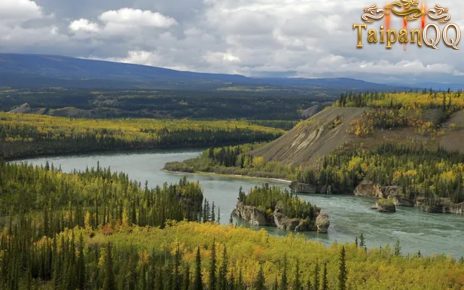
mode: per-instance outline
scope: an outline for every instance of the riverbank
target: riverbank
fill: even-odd
[[[219,173],[213,172],[205,172],[201,171],[189,172],[176,171],[170,170],[163,168],[163,171],[174,174],[192,174],[204,176],[219,177],[234,178],[240,180],[258,180],[266,182],[277,183],[279,183],[284,184],[289,186],[292,182],[291,180],[283,179],[279,178],[263,177],[246,175],[234,174]]]
[[[284,130],[257,125],[247,121],[239,120],[202,120],[166,119],[78,119],[40,115],[7,113],[0,112],[0,159],[9,160],[39,156],[84,153],[142,150],[207,147],[270,141],[282,135]]]
[[[363,233],[369,248],[385,247],[386,242],[399,240],[404,253],[415,254],[420,250],[423,255],[444,254],[460,258],[464,252],[464,246],[460,241],[464,240],[464,232],[462,228],[463,216],[436,214],[427,214],[415,208],[399,208],[395,214],[391,215],[382,214],[370,209],[373,203],[373,199],[343,195],[311,195],[297,195],[302,199],[317,205],[329,213],[331,225],[327,234],[309,233],[300,234],[305,237],[329,245],[336,243],[352,243],[355,237]],[[181,177],[186,176],[190,180],[200,183],[205,198],[214,203],[216,207],[220,208],[220,221],[223,225],[229,223],[230,214],[236,206],[240,187],[245,193],[257,186],[267,183],[284,188],[288,187],[288,183],[276,182],[271,179],[264,179],[249,177],[231,176],[206,173],[206,174],[171,172],[162,169],[165,163],[197,158],[202,152],[198,151],[161,151],[156,153],[112,154],[103,154],[79,156],[62,156],[22,160],[34,165],[44,165],[48,163],[60,168],[65,172],[81,171],[99,165],[103,167],[110,167],[112,171],[125,172],[130,178],[144,184],[147,180],[147,185],[152,188],[165,183],[177,183]],[[269,232],[276,236],[286,235],[286,232],[273,228],[264,228]]]

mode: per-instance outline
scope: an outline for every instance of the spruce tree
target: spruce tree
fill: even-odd
[[[346,290],[347,273],[346,260],[346,254],[345,247],[342,247],[340,254],[339,263],[339,286],[339,290]]]
[[[193,290],[203,290],[202,274],[201,269],[201,262],[200,247],[197,247],[196,259],[195,268],[195,274],[193,286]]]
[[[327,268],[327,263],[324,263],[323,272],[321,287],[321,290],[328,290],[328,285]]]
[[[318,290],[320,285],[319,280],[319,264],[317,261],[314,269],[314,289],[317,289]]]
[[[239,275],[237,285],[237,290],[244,290],[245,288],[244,282],[243,279],[243,274],[241,269],[240,268]]]
[[[227,270],[228,266],[227,249],[225,245],[224,245],[222,257],[222,261],[221,266],[219,272],[218,286],[219,290],[227,290]]]
[[[84,290],[86,287],[86,271],[85,266],[84,247],[84,243],[82,233],[79,238],[79,243],[78,250],[79,252],[77,262],[77,274],[76,272],[77,280],[77,285],[76,285],[79,290]]]
[[[216,290],[217,283],[216,270],[216,247],[215,242],[214,240],[212,246],[211,251],[211,255],[209,277],[209,285],[208,289],[211,290]]]
[[[398,239],[395,244],[394,252],[395,256],[400,256],[401,254],[401,249],[400,242]]]
[[[105,290],[116,290],[115,278],[113,270],[112,249],[112,247],[110,243],[108,243],[106,249],[106,254],[104,267],[105,275],[102,289]]]
[[[263,271],[262,265],[260,265],[258,273],[254,283],[254,290],[265,290],[265,279]]]
[[[183,281],[182,288],[184,290],[189,290],[190,288],[190,268],[188,264],[187,263],[184,267]]]
[[[301,290],[301,282],[300,275],[299,262],[297,259],[295,270],[295,275],[294,279],[293,290]]]
[[[179,270],[181,257],[179,247],[177,247],[175,255],[174,268],[174,272],[173,276],[174,281],[174,285],[173,289],[176,290],[181,290],[181,283]]]
[[[287,260],[285,256],[284,259],[284,263],[282,273],[280,285],[280,289],[283,290],[287,290],[288,288],[287,268]]]

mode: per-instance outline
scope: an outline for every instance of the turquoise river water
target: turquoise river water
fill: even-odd
[[[396,214],[382,214],[370,209],[373,204],[373,200],[348,196],[302,195],[300,197],[320,207],[330,215],[331,224],[328,234],[309,233],[305,234],[308,238],[317,240],[327,244],[335,242],[353,242],[355,237],[361,233],[365,235],[368,247],[375,247],[384,246],[388,244],[392,245],[399,239],[403,253],[416,253],[420,250],[423,255],[443,254],[458,257],[464,256],[464,217],[455,215],[435,214],[427,214],[412,208],[399,208]],[[165,183],[176,183],[181,176],[186,176],[191,180],[198,180],[202,187],[205,197],[221,208],[221,223],[228,223],[231,212],[235,206],[240,186],[246,191],[251,187],[264,183],[287,187],[287,183],[279,181],[240,177],[234,177],[218,175],[172,173],[163,170],[164,163],[174,161],[179,161],[196,157],[200,151],[178,151],[172,152],[158,151],[145,153],[130,153],[100,154],[80,156],[70,156],[30,159],[22,161],[37,165],[44,165],[47,161],[67,172],[75,170],[83,170],[87,167],[95,167],[98,161],[102,167],[109,167],[114,171],[122,171],[127,173],[130,178],[142,182],[148,181],[149,186],[153,187]],[[281,235],[286,233],[275,229],[268,229],[272,234]]]

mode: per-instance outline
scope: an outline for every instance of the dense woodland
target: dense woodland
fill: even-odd
[[[188,290],[211,289],[280,289],[284,290],[367,289],[440,289],[444,287],[458,289],[464,286],[464,263],[447,257],[424,258],[419,255],[401,256],[401,246],[367,249],[368,242],[361,236],[352,244],[327,247],[299,236],[273,237],[263,230],[258,231],[215,224],[214,205],[200,204],[203,199],[199,185],[182,179],[177,185],[167,185],[150,189],[128,179],[126,175],[99,168],[67,174],[63,173],[49,165],[39,168],[21,164],[2,164],[0,168],[0,185],[2,231],[0,231],[0,289],[139,289]],[[256,188],[247,202],[254,203],[272,202],[265,193],[273,188]],[[287,196],[293,207],[295,199]],[[174,222],[187,219],[192,221]]]
[[[212,207],[207,202],[203,203],[203,195],[199,184],[188,182],[184,177],[178,184],[172,185],[165,184],[152,189],[130,180],[124,173],[114,173],[107,169],[97,167],[70,174],[64,173],[48,165],[43,168],[22,164],[0,163],[0,216],[9,216],[13,218],[10,222],[27,215],[31,215],[40,220],[46,234],[59,232],[66,228],[71,228],[75,226],[95,227],[113,222],[118,222],[129,225],[134,224],[142,226],[164,226],[167,220],[177,220],[208,221],[214,219],[215,213],[211,213]]]
[[[336,101],[335,105],[343,107],[361,107],[384,108],[393,108],[397,109],[404,108],[419,108],[423,109],[440,108],[444,110],[455,110],[464,108],[464,93],[461,91],[443,91],[423,90],[421,91],[415,91],[395,93],[374,92],[354,93],[347,93],[341,94],[340,98]]]
[[[274,166],[260,158],[249,153],[257,145],[247,145],[224,147],[206,150],[200,157],[180,163],[167,164],[167,168],[174,170],[226,172],[293,179],[303,183],[310,184],[319,189],[326,188],[330,185],[333,193],[338,194],[352,193],[355,187],[363,180],[367,180],[384,185],[395,185],[400,186],[405,198],[415,200],[420,197],[432,203],[441,198],[446,198],[455,203],[464,202],[464,155],[457,153],[452,153],[439,149],[431,149],[418,145],[383,144],[372,150],[360,149],[342,149],[322,158],[318,166],[310,168],[279,165]]]
[[[399,185],[404,196],[412,201],[418,198],[425,198],[427,202],[433,203],[440,198],[447,198],[456,203],[464,202],[464,155],[449,153],[443,150],[431,150],[391,144],[386,144],[374,150],[365,150],[343,151],[326,156],[322,161],[320,168],[303,171],[298,176],[298,181],[319,186],[330,185],[335,193],[341,193],[352,192],[357,185],[364,179],[383,185]]]
[[[271,140],[281,135],[283,130],[256,125],[243,121],[208,121],[174,120],[126,119],[108,120],[86,119],[77,119],[36,115],[0,113],[0,152],[5,159],[44,154],[75,153],[82,153],[95,151],[149,149],[166,148],[180,148],[214,146],[224,144],[235,144]]]
[[[197,90],[97,90],[53,88],[32,90],[24,89],[0,89],[0,111],[8,111],[27,103],[33,111],[55,116],[64,116],[94,118],[162,118],[217,119],[281,120],[295,121],[301,119],[301,112],[311,106],[333,101],[341,91],[339,89],[329,93],[324,89],[282,88],[230,86],[222,89],[205,91]]]

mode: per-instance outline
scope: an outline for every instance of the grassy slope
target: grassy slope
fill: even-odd
[[[422,143],[432,148],[442,147],[449,151],[464,153],[462,142],[464,138],[464,110],[456,111],[447,122],[440,124],[440,128],[433,134],[421,134],[414,128],[408,127],[389,130],[376,130],[369,136],[358,137],[348,132],[352,122],[361,117],[362,113],[372,109],[368,107],[359,108],[351,107],[346,108],[330,107],[307,120],[302,122],[284,135],[254,151],[253,155],[262,156],[268,161],[276,161],[291,165],[314,166],[320,158],[333,152],[340,147],[350,148],[361,148],[370,149],[387,142],[398,144]],[[434,112],[432,110],[424,113],[425,118],[433,118]]]
[[[319,113],[307,120],[300,123],[290,131],[278,139],[254,151],[254,155],[258,156],[262,156],[269,161],[277,161],[291,165],[310,164],[339,147],[345,143],[354,141],[354,138],[347,131],[350,122],[361,115],[367,109],[361,108],[338,108],[330,107]],[[341,124],[336,123],[337,118],[340,118]]]

